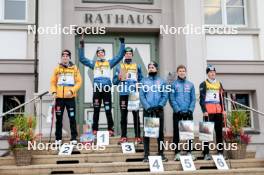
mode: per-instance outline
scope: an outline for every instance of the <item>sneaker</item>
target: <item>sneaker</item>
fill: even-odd
[[[177,153],[174,158],[174,161],[180,161],[180,155],[181,157],[180,153]]]
[[[127,137],[121,137],[119,140],[118,144],[120,145],[121,144],[127,142]]]
[[[108,130],[109,132],[109,137],[114,137],[114,130]]]
[[[71,140],[70,143],[72,145],[77,145],[78,141],[77,143],[77,140]]]
[[[143,144],[143,142],[141,138],[140,137],[136,137],[134,142],[136,146],[138,144]]]
[[[161,158],[163,162],[167,162],[168,160],[163,153],[161,156]]]
[[[148,156],[144,156],[143,161],[144,162],[149,162]]]
[[[61,145],[62,144],[62,140],[55,140],[55,145]]]
[[[93,130],[93,135],[96,136],[97,134],[97,130]]]
[[[191,156],[193,161],[197,160],[196,159],[196,158],[193,154],[189,153],[186,154],[189,156]]]
[[[211,160],[212,159],[210,154],[205,154],[204,156],[204,160]]]

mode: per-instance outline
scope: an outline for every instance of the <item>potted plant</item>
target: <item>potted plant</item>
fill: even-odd
[[[28,143],[29,141],[33,142],[36,139],[37,135],[35,135],[34,131],[36,126],[36,122],[35,117],[22,115],[17,115],[19,116],[16,116],[8,122],[8,124],[11,129],[10,133],[9,134],[9,139],[8,139],[10,147],[14,155],[15,161],[17,166],[22,166],[29,165],[31,162],[32,155],[31,154],[31,150],[28,150]]]
[[[234,159],[244,159],[246,155],[246,152],[247,146],[250,142],[251,138],[247,133],[246,135],[243,129],[246,125],[247,124],[248,116],[246,111],[241,111],[237,110],[239,111],[233,111],[228,113],[227,115],[228,127],[224,135],[224,139],[226,143],[237,143],[237,149],[228,151],[228,154],[229,158]]]

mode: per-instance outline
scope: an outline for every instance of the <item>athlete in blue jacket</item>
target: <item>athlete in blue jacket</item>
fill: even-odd
[[[173,142],[177,145],[177,149],[175,149],[175,156],[174,160],[179,162],[180,158],[180,148],[178,147],[179,143],[179,129],[178,125],[180,120],[193,120],[193,113],[195,106],[196,100],[194,84],[187,80],[186,79],[186,67],[183,65],[179,65],[177,68],[177,73],[178,77],[172,84],[172,90],[169,96],[170,96],[170,104],[172,105],[173,111]],[[188,154],[191,155],[191,151],[192,143],[190,139],[189,142],[188,140],[189,144]],[[196,159],[194,155],[192,155],[192,159],[194,160]]]
[[[119,141],[119,144],[126,142],[127,142],[127,128],[128,102],[130,93],[132,93],[136,91],[136,84],[142,80],[142,73],[141,66],[137,64],[132,62],[133,54],[133,49],[130,47],[126,47],[125,50],[125,57],[124,62],[117,65],[114,71],[113,82],[114,85],[120,85],[121,87],[119,92],[120,98],[121,123],[121,137]],[[135,144],[142,143],[142,139],[140,137],[140,127],[139,110],[134,110],[136,111],[132,111],[134,124],[135,138]]]
[[[164,155],[163,151],[163,147],[159,147],[164,141],[164,131],[163,133],[164,125],[164,114],[163,107],[165,106],[168,99],[168,93],[166,88],[166,84],[165,80],[164,80],[157,75],[158,71],[158,64],[154,62],[151,62],[148,66],[148,68],[149,76],[145,78],[141,81],[140,90],[140,100],[142,105],[144,109],[143,114],[144,117],[148,117],[153,115],[151,114],[153,114],[160,119],[159,122],[160,123],[159,130],[159,136],[157,140],[158,142],[158,153],[162,158],[163,162],[168,160]],[[148,161],[149,151],[149,137],[144,137],[144,157],[143,161],[146,162]]]
[[[79,55],[79,59],[81,63],[90,68],[93,70],[94,81],[93,104],[94,108],[93,123],[93,133],[95,136],[98,130],[98,124],[101,104],[103,99],[106,116],[108,124],[108,129],[110,136],[114,136],[112,112],[111,111],[112,107],[111,92],[111,69],[121,61],[124,55],[124,49],[125,47],[124,38],[119,38],[121,45],[118,55],[116,56],[111,59],[105,59],[105,51],[104,49],[99,47],[96,52],[97,60],[93,60],[91,59],[85,58],[84,51],[84,42],[82,39],[80,42]],[[103,87],[108,86],[107,89]]]

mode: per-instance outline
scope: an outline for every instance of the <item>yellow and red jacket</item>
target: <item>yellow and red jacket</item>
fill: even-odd
[[[223,93],[224,91],[222,85],[219,81],[214,82],[216,83],[211,83],[207,80],[200,84],[200,105],[203,113],[206,112],[209,114],[218,114],[223,112],[224,108],[224,100],[222,99],[224,94]]]
[[[60,64],[56,67],[51,78],[51,88],[50,90],[52,94],[55,93],[56,93],[56,98],[72,98],[77,96],[77,93],[81,86],[82,82],[82,78],[79,70],[76,65],[75,65],[71,62],[70,62],[68,67],[64,66]],[[72,96],[68,97],[66,97],[66,94],[69,92],[73,93],[72,94]]]

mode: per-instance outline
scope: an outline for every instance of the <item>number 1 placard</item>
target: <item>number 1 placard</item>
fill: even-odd
[[[98,131],[97,134],[97,139],[96,137],[97,141],[97,145],[99,146],[102,146],[109,145],[109,132],[107,131]]]

